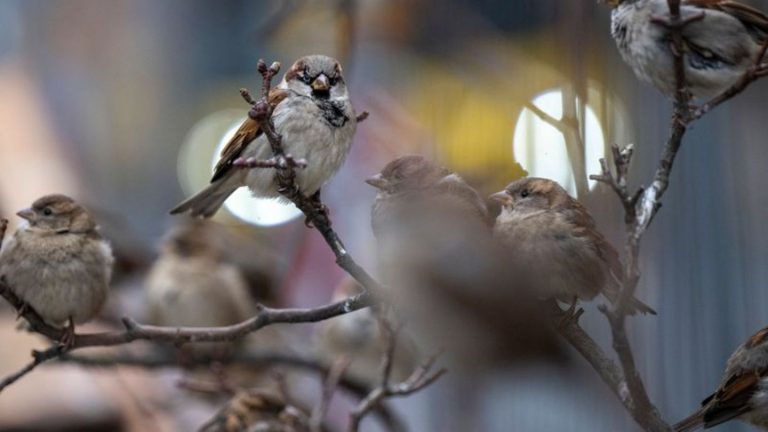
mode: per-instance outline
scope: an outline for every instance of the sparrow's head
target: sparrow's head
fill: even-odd
[[[40,198],[33,203],[31,207],[17,212],[18,216],[28,221],[30,227],[42,230],[53,231],[59,233],[84,233],[92,231],[96,228],[96,223],[88,212],[71,198],[67,196],[59,194],[52,194]]]
[[[342,73],[342,69],[338,61],[334,58],[322,55],[310,55],[298,59],[285,74],[283,86],[306,96],[321,99],[335,99],[347,97],[347,90]]]
[[[371,177],[366,179],[366,183],[384,192],[392,194],[405,191],[421,189],[435,185],[438,181],[452,173],[448,170],[419,156],[412,155],[398,158],[388,163],[380,173]]]
[[[219,240],[218,232],[214,229],[213,222],[195,219],[187,221],[172,229],[165,238],[161,247],[161,251],[178,257],[186,259],[195,257],[200,258],[210,258],[218,261],[222,256],[221,246]]]
[[[528,211],[547,210],[559,208],[565,204],[569,203],[572,199],[564,189],[556,182],[549,179],[530,177],[521,179],[510,184],[503,190],[490,196],[490,199],[498,202],[502,205],[502,210]]]

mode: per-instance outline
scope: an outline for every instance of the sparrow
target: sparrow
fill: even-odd
[[[229,432],[252,431],[292,432],[309,432],[309,415],[298,408],[288,404],[280,397],[271,393],[259,390],[243,390],[236,393],[226,406],[222,409],[210,420],[200,428],[198,432]]]
[[[381,172],[364,181],[378,190],[372,209],[371,222],[374,234],[380,241],[387,229],[399,224],[408,211],[417,206],[438,207],[443,211],[462,215],[481,224],[487,224],[488,212],[485,201],[480,194],[455,173],[420,156],[411,155],[398,158],[388,163]]]
[[[762,46],[768,37],[768,16],[757,10],[733,0],[681,0],[681,19],[686,20],[701,15],[699,19],[690,22],[681,29],[684,46],[686,79],[689,91],[697,98],[709,98],[720,94],[737,82],[756,62]],[[675,82],[674,61],[671,44],[670,29],[659,22],[669,16],[668,0],[602,0],[612,7],[611,22],[611,33],[625,62],[629,64],[638,78],[653,85],[666,95],[673,95],[676,88]]]
[[[193,220],[171,230],[161,245],[159,255],[148,272],[145,283],[149,319],[153,324],[164,326],[214,327],[232,325],[246,320],[256,313],[256,305],[250,296],[247,282],[238,267],[227,261],[225,237],[219,236],[220,231],[211,225],[215,222],[199,220]],[[204,344],[213,347],[222,344]]]
[[[768,430],[768,359],[768,326],[754,334],[744,343],[738,347],[728,360],[720,386],[715,392],[702,401],[700,409],[674,426],[675,431],[680,432],[691,431],[700,428],[709,428],[733,419],[738,419],[751,424],[763,430]]]
[[[330,364],[343,355],[353,360],[346,372],[350,377],[373,386],[381,377],[380,366],[383,355],[386,349],[378,319],[371,309],[367,308],[321,322],[318,326],[316,334],[316,344],[320,357]],[[418,351],[414,342],[405,331],[401,331],[398,336],[392,367],[392,377],[394,381],[401,381],[407,378],[417,365]],[[353,279],[347,276],[334,290],[333,301],[338,302],[361,293],[364,289]]]
[[[68,322],[61,340],[62,346],[69,347],[74,341],[75,324],[82,324],[94,318],[104,304],[108,293],[114,260],[111,248],[98,231],[96,223],[88,211],[71,198],[63,195],[53,194],[38,199],[29,207],[16,214],[26,221],[3,246],[0,256],[0,275],[19,298],[32,308],[49,324],[58,325]]]
[[[270,91],[267,99],[273,110],[272,119],[277,133],[281,135],[285,152],[298,159],[306,159],[307,167],[297,170],[296,183],[300,191],[305,195],[319,197],[320,188],[339,170],[349,153],[357,122],[342,73],[342,68],[337,60],[323,55],[310,55],[297,60],[286,73],[278,86]],[[265,198],[281,198],[275,178],[275,170],[263,168],[246,170],[233,167],[233,162],[241,158],[269,159],[274,154],[257,121],[249,117],[244,122],[223,150],[209,186],[171,210],[171,214],[189,212],[191,216],[207,218],[213,216],[229,195],[242,186],[248,186],[254,196]]]
[[[505,247],[518,262],[527,263],[526,267],[540,270],[542,275],[538,284],[546,297],[569,303],[574,309],[577,299],[589,301],[601,293],[612,302],[618,301],[620,285],[623,273],[618,253],[596,228],[595,222],[585,207],[572,197],[556,182],[548,179],[528,177],[511,183],[503,190],[489,197],[501,204],[501,211],[496,220],[493,229],[494,237]],[[638,312],[655,314],[655,311],[635,298],[630,303],[630,313]]]

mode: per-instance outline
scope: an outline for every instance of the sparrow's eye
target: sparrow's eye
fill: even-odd
[[[303,72],[299,74],[299,79],[306,84],[310,84],[312,80],[308,73],[304,72]]]
[[[49,216],[53,214],[52,208],[46,207],[42,211],[45,216]]]
[[[520,193],[520,195],[523,199],[524,198],[528,197],[530,195],[530,191],[528,189],[523,189]]]
[[[335,86],[337,84],[338,80],[338,78],[336,77],[332,77],[330,78],[329,79],[329,83],[331,86]]]

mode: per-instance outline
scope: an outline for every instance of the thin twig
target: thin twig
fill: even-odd
[[[748,69],[739,81],[722,93],[710,100],[694,111],[691,117],[691,121],[698,119],[716,107],[734,97],[742,92],[752,83],[758,79],[768,75],[768,64],[764,64],[768,50],[768,38],[766,38],[754,62],[753,66]]]
[[[448,371],[444,368],[431,372],[440,353],[435,354],[426,359],[406,380],[398,384],[390,384],[395,349],[397,342],[398,331],[384,315],[380,310],[378,316],[382,333],[382,337],[385,343],[385,350],[382,357],[380,384],[369,393],[350,414],[348,432],[358,432],[361,424],[366,415],[374,409],[387,398],[404,396],[412,394],[432,384]]]
[[[316,357],[279,352],[241,351],[226,359],[216,359],[204,354],[192,353],[190,358],[185,358],[185,365],[208,365],[215,360],[221,361],[222,365],[243,365],[252,368],[260,368],[268,366],[274,366],[326,376],[330,374],[332,365]],[[58,362],[71,363],[86,367],[110,368],[119,366],[140,367],[146,369],[173,368],[179,367],[178,357],[171,352],[157,352],[139,355],[127,353],[78,355],[74,354],[64,354],[58,358]],[[338,380],[338,388],[359,399],[365,398],[372,391],[371,386],[346,374],[341,374]],[[387,404],[381,403],[373,410],[376,416],[388,430],[396,431],[403,430],[402,421]],[[276,377],[282,398],[287,401],[291,400],[285,388],[284,378]]]
[[[73,343],[65,350],[45,351],[47,360],[78,349],[89,347],[122,345],[138,340],[147,340],[171,343],[178,346],[187,343],[219,341],[235,341],[272,324],[283,323],[310,323],[324,320],[370,306],[373,298],[366,292],[342,301],[315,308],[301,309],[275,309],[259,306],[258,311],[254,317],[235,325],[209,328],[197,327],[165,327],[140,324],[129,318],[123,318],[124,331],[116,331],[86,334],[75,334]],[[8,301],[30,324],[32,330],[56,341],[60,340],[64,330],[47,324],[32,307],[25,306],[4,282],[0,281],[0,295]],[[11,381],[0,385],[0,392],[8,385],[23,375],[23,373]],[[31,364],[24,368],[29,372],[36,366]]]
[[[324,421],[332,399],[336,391],[340,381],[347,369],[351,363],[351,359],[342,355],[333,365],[328,373],[323,386],[320,403],[316,405],[312,412],[310,419],[310,432],[321,432]]]

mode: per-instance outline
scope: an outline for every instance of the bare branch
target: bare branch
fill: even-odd
[[[756,58],[753,66],[743,75],[741,79],[728,89],[721,94],[715,97],[697,109],[691,116],[691,121],[698,119],[716,107],[741,93],[751,84],[758,79],[768,75],[768,64],[764,63],[768,49],[768,39],[765,40]]]
[[[440,353],[432,355],[404,381],[394,385],[390,384],[394,354],[397,342],[398,331],[379,310],[379,320],[382,331],[382,337],[385,343],[385,349],[382,360],[380,384],[367,395],[350,414],[348,432],[359,432],[360,424],[367,414],[373,410],[387,398],[410,395],[432,384],[448,371],[444,368],[431,372]]]
[[[208,365],[215,361],[221,362],[224,366],[238,364],[256,368],[275,366],[327,376],[331,374],[332,365],[316,357],[279,352],[244,351],[235,353],[232,357],[224,359],[215,358],[194,352],[189,358],[185,358],[185,364],[192,365]],[[171,352],[155,352],[150,354],[137,355],[125,353],[93,355],[62,354],[57,361],[77,364],[84,367],[91,367],[108,368],[122,366],[133,366],[147,369],[170,368],[175,368],[179,367],[178,357]],[[339,388],[360,399],[365,398],[371,391],[371,386],[342,373],[337,382]],[[383,403],[374,408],[374,413],[385,426],[387,430],[399,431],[404,429],[402,420],[391,410],[387,404]],[[284,400],[289,400],[288,395],[283,393]]]
[[[87,334],[75,334],[72,345],[64,349],[58,347],[45,351],[42,361],[36,356],[35,361],[24,368],[26,372],[22,373],[0,387],[0,391],[44,361],[78,349],[89,347],[122,345],[138,340],[172,343],[177,346],[187,343],[237,340],[264,327],[278,323],[310,323],[324,320],[370,306],[373,300],[369,293],[365,292],[339,302],[315,308],[275,309],[259,306],[257,314],[248,320],[229,326],[205,328],[191,327],[163,327],[140,324],[129,318],[123,318],[124,331],[117,331]],[[32,330],[55,341],[59,341],[65,330],[50,325],[43,320],[35,310],[21,301],[4,282],[0,281],[0,295],[8,301],[30,324]]]
[[[320,402],[312,412],[310,420],[310,432],[321,432],[323,423],[327,413],[330,403],[342,377],[351,363],[351,359],[346,357],[340,357],[334,364],[328,373],[324,384]]]

